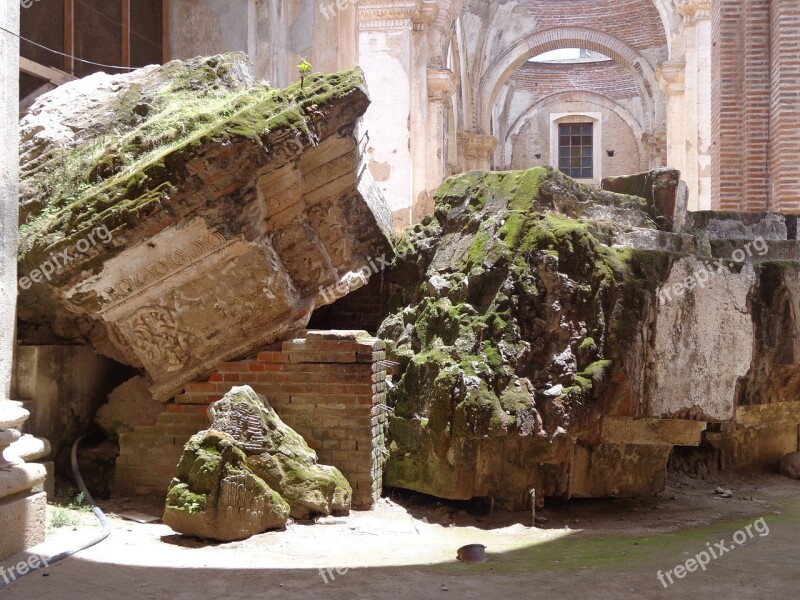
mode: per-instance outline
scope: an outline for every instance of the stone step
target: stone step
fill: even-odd
[[[727,239],[711,240],[709,244],[712,256],[742,263],[757,263],[773,261],[800,261],[800,240],[769,240],[765,239],[757,240],[740,239]]]
[[[614,247],[627,247],[648,250],[692,254],[697,252],[697,241],[695,237],[687,234],[673,233],[653,229],[635,228],[633,230],[619,234],[615,241]]]

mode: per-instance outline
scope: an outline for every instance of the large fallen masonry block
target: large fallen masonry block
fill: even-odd
[[[800,318],[800,248],[796,215],[720,211],[686,212],[686,193],[678,171],[667,169],[604,181],[605,190],[581,184],[554,170],[540,167],[522,171],[464,173],[444,181],[435,196],[435,212],[407,232],[384,279],[395,305],[378,331],[393,369],[387,382],[388,428],[384,484],[450,499],[491,498],[495,505],[519,510],[544,497],[630,497],[651,495],[664,487],[667,463],[676,448],[694,459],[713,456],[717,468],[759,465],[777,467],[785,455],[798,450],[800,367]]]
[[[232,54],[149,67],[121,76],[94,75],[65,85],[39,98],[21,124],[20,330],[23,338],[90,341],[100,352],[120,362],[146,370],[155,399],[166,400],[225,360],[238,358],[305,327],[314,308],[333,301],[366,283],[376,258],[391,257],[391,214],[363,161],[364,137],[357,126],[369,103],[361,70],[306,77],[304,83],[277,90],[257,81],[244,55]]]

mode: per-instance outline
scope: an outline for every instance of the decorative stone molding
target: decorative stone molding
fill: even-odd
[[[682,61],[671,61],[663,63],[659,66],[656,72],[656,78],[662,90],[669,95],[684,93],[685,70],[685,63]]]
[[[419,0],[381,0],[363,1],[358,3],[359,19],[359,26],[361,30],[382,29],[400,29],[423,30],[434,21],[438,12],[438,5],[434,2]]]
[[[676,11],[687,23],[691,23],[699,19],[711,19],[711,0],[673,0],[676,6]]]
[[[445,69],[429,68],[427,72],[427,77],[428,97],[430,101],[444,103],[448,102],[455,92],[457,84],[457,77],[451,70]]]
[[[466,170],[487,170],[491,168],[492,156],[500,143],[495,136],[466,131],[459,131],[458,136],[459,150],[459,154],[464,157]]]

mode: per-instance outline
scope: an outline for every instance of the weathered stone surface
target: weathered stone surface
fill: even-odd
[[[247,466],[247,458],[230,435],[218,431],[206,430],[194,435],[186,445],[178,469],[177,476],[173,481],[168,492],[163,522],[174,530],[184,534],[223,541],[241,540],[269,529],[283,527],[289,515],[289,505],[262,480],[251,472]]]
[[[234,387],[223,399],[211,405],[209,412],[212,420],[211,429],[229,434],[235,440],[236,446],[245,453],[248,468],[287,501],[293,518],[303,519],[316,514],[326,515],[349,512],[353,489],[336,467],[317,464],[317,456],[300,435],[284,423],[269,405],[264,397],[257,394],[248,386]]]
[[[121,433],[132,431],[136,426],[149,425],[155,424],[159,416],[164,410],[164,405],[153,400],[149,389],[150,381],[144,377],[138,376],[125,382],[116,388],[109,394],[107,403],[100,408],[96,414],[95,421],[109,439],[116,440]]]
[[[800,451],[787,454],[781,459],[780,466],[780,472],[785,476],[796,479],[800,479]]]
[[[721,464],[771,464],[795,444],[799,418],[793,409],[800,380],[800,352],[793,341],[800,338],[800,262],[772,261],[765,245],[788,240],[764,240],[755,234],[788,235],[788,220],[775,215],[743,216],[737,228],[735,212],[704,216],[738,237],[744,251],[727,260],[710,259],[709,241],[691,220],[676,234],[651,195],[651,200],[601,191],[575,183],[558,172],[539,168],[521,172],[472,172],[447,180],[436,194],[436,213],[408,232],[387,278],[395,294],[394,305],[378,333],[387,342],[387,357],[399,363],[386,399],[394,409],[388,431],[390,454],[384,476],[385,484],[454,499],[488,496],[511,507],[522,508],[532,487],[541,496],[647,495],[663,484],[666,463],[672,445],[696,445],[705,439]],[[664,191],[681,191],[673,171],[640,178],[648,186],[666,173]],[[749,408],[771,404],[777,408],[755,412]],[[734,423],[737,407],[742,416],[740,431]]]
[[[365,139],[357,125],[369,102],[360,70],[306,77],[305,82],[280,91],[255,81],[251,67],[241,55],[225,55],[147,68],[122,76],[95,75],[60,87],[36,101],[21,125],[22,218],[20,256],[22,333],[43,326],[57,339],[89,339],[99,351],[123,363],[144,368],[153,381],[153,396],[165,400],[224,360],[240,356],[305,326],[313,309],[363,285],[370,259],[391,253],[391,215],[361,158]]]

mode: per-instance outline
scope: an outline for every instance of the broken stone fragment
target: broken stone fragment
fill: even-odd
[[[289,515],[289,505],[261,479],[252,473],[247,465],[246,457],[231,436],[218,431],[207,430],[194,435],[186,445],[177,470],[177,477],[173,479],[168,491],[163,522],[174,530],[187,535],[223,541],[241,540],[270,529],[284,527]]]
[[[794,479],[800,479],[800,452],[792,452],[783,456],[780,463],[780,470],[781,474]]]
[[[108,402],[99,409],[95,417],[95,422],[103,431],[110,440],[117,440],[122,433],[133,431],[135,427],[154,425],[160,415],[164,410],[164,405],[153,400],[149,387],[151,382],[144,377],[136,376],[116,387],[108,396]]]
[[[291,516],[296,519],[304,519],[314,515],[325,515],[347,513],[351,508],[352,487],[336,467],[317,464],[317,456],[300,435],[282,421],[263,396],[258,395],[247,385],[234,388],[220,400],[211,405],[209,411],[212,421],[211,429],[229,434],[245,454],[248,468],[288,502]]]
[[[252,66],[242,54],[228,54],[148,67],[123,75],[96,74],[64,85],[40,97],[21,122],[20,333],[46,330],[54,340],[88,340],[102,353],[122,363],[144,369],[153,382],[151,392],[158,401],[173,397],[184,385],[211,372],[221,361],[237,358],[306,326],[313,310],[365,284],[376,261],[392,259],[391,214],[363,161],[366,139],[358,124],[369,103],[362,71],[309,75],[304,84],[278,90],[256,80]]]

